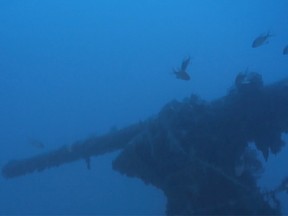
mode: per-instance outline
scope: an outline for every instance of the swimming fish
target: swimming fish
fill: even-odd
[[[283,55],[288,55],[288,45],[286,45],[283,50]]]
[[[266,34],[262,34],[260,35],[256,38],[254,40],[252,44],[252,48],[256,48],[268,43],[269,42],[268,39],[272,36],[268,31]]]
[[[188,66],[190,62],[190,57],[188,57],[182,61],[181,68],[177,70],[174,69],[173,72],[174,70],[174,74],[175,74],[177,79],[186,80],[186,81],[190,80],[190,76],[187,72],[187,70],[186,72]]]
[[[85,157],[87,158],[84,158],[88,171],[89,170],[91,169],[91,162],[90,157]]]
[[[44,149],[45,147],[44,143],[41,141],[37,139],[32,138],[28,138],[28,144],[33,147],[39,149]]]

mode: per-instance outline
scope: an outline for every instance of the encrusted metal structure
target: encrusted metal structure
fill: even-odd
[[[173,101],[164,106],[157,116],[142,122],[96,138],[92,138],[63,147],[57,150],[26,159],[9,161],[2,169],[2,175],[8,179],[37,171],[41,171],[80,159],[84,159],[90,168],[90,157],[103,154],[117,150],[121,150],[118,157],[113,162],[113,169],[129,176],[142,179],[145,183],[154,185],[165,193],[168,201],[166,211],[167,215],[220,215],[227,214],[231,215],[240,214],[279,215],[281,207],[276,197],[277,192],[288,191],[288,179],[283,179],[283,183],[271,191],[261,191],[255,182],[263,170],[262,165],[257,156],[256,150],[249,147],[249,143],[253,143],[267,160],[270,153],[278,153],[285,144],[281,138],[282,134],[288,132],[288,79],[269,85],[263,85],[262,78],[258,73],[246,72],[238,75],[233,86],[226,96],[211,102],[207,102],[194,95],[181,101]]]

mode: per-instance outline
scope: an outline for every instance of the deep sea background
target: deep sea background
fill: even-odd
[[[233,83],[237,73],[248,68],[262,74],[265,83],[270,83],[288,76],[288,56],[282,55],[282,50],[288,43],[288,0],[280,0],[121,0],[0,0],[0,164],[1,168],[8,160],[24,158],[60,147],[91,136],[100,135],[110,131],[114,127],[121,128],[157,114],[163,105],[174,99],[180,100],[194,93],[207,100],[212,100],[225,95]],[[99,157],[92,158],[92,169],[88,171],[83,161],[79,161],[56,168],[9,180],[0,177],[0,214],[126,214],[157,215],[164,214],[166,201],[162,192],[150,185],[146,185],[140,180],[126,177],[112,170],[111,163],[117,152]],[[269,189],[279,184],[283,177],[288,175],[287,166],[288,146],[280,154],[271,157],[266,165],[266,171],[258,183],[261,187]],[[178,67],[185,56],[191,56],[192,62],[188,70],[192,78],[189,82],[175,79],[171,68]],[[269,43],[256,49],[250,48],[254,38],[268,31],[274,34]],[[288,194],[281,194],[284,213],[288,214]],[[30,140],[38,140],[46,146],[42,149]]]

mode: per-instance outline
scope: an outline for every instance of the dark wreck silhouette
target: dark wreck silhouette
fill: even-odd
[[[85,160],[90,169],[90,157],[99,155],[121,149],[119,156],[113,162],[113,169],[131,177],[141,178],[145,183],[153,185],[162,190],[167,198],[166,215],[172,215],[227,214],[256,215],[281,215],[281,207],[276,195],[280,192],[288,192],[288,178],[284,179],[278,187],[270,191],[261,191],[256,182],[263,169],[262,164],[257,155],[257,150],[249,147],[252,142],[267,160],[270,153],[278,153],[285,144],[281,136],[288,131],[288,78],[270,85],[263,85],[262,78],[259,74],[251,72],[239,73],[232,88],[225,97],[209,102],[205,101],[194,95],[181,101],[173,101],[164,106],[157,116],[147,120],[96,138],[92,138],[63,147],[57,150],[25,159],[9,161],[2,169],[2,175],[6,178],[16,177],[37,171],[41,171],[80,159]]]

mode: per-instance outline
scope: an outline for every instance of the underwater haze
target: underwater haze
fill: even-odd
[[[9,160],[25,158],[53,150],[76,141],[104,134],[157,115],[161,108],[170,101],[175,99],[180,100],[193,94],[210,101],[226,95],[238,73],[247,69],[260,73],[265,83],[270,83],[288,77],[288,55],[283,55],[282,50],[288,43],[288,0],[244,0],[238,1],[222,0],[37,0],[0,0],[0,167],[4,166]],[[118,215],[165,215],[166,199],[162,191],[135,178],[129,178],[113,170],[111,164],[118,152],[91,158],[91,170],[87,169],[85,161],[78,161],[55,168],[13,179],[0,178],[0,215],[23,215],[27,214],[50,215],[62,214],[73,215],[93,214]],[[270,157],[265,164],[266,169],[258,185],[268,190],[278,185],[283,177],[287,175],[288,150],[287,145],[278,155]],[[190,81],[177,79],[173,71],[186,57],[192,57],[187,71],[191,77]],[[254,39],[268,32],[273,36],[261,46],[256,48],[250,47]],[[282,214],[288,214],[287,202],[288,198],[287,194],[281,194]]]

